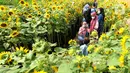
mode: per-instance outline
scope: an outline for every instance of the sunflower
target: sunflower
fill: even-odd
[[[25,6],[28,7],[29,5],[29,3],[27,2],[25,2]]]
[[[36,2],[33,2],[33,5],[37,5]]]
[[[93,70],[96,71],[97,69],[97,67],[95,66],[93,66]]]
[[[45,12],[48,13],[49,11],[49,9],[46,9]]]
[[[59,6],[56,7],[58,8],[56,9],[61,10],[61,7]]]
[[[95,54],[96,53],[100,51],[101,49],[101,47],[98,47],[94,49]]]
[[[16,47],[16,51],[24,51],[22,52],[27,53],[29,50],[23,47],[17,48],[19,47]]]
[[[14,14],[14,12],[13,11],[9,11],[8,15],[10,16]]]
[[[9,58],[7,61],[7,63],[10,63],[12,60],[12,58]]]
[[[32,18],[32,15],[29,15],[26,17],[31,18]]]
[[[66,15],[66,17],[68,17],[72,14],[68,12],[67,12]]]
[[[54,4],[57,4],[59,2],[55,1]]]
[[[128,8],[128,4],[126,3],[124,3],[124,5],[127,9]]]
[[[7,18],[7,14],[3,14],[1,18],[2,20],[6,20]]]
[[[112,30],[116,29],[116,25],[114,24],[112,24],[111,28]]]
[[[99,39],[99,41],[103,41],[103,39],[108,39],[108,37],[104,32]]]
[[[113,4],[110,4],[111,7]]]
[[[78,63],[83,59],[83,55],[82,57],[78,55],[76,55],[76,62]]]
[[[109,66],[109,68],[107,69],[112,70],[116,70],[116,67],[114,66]]]
[[[110,8],[110,6],[107,6],[107,8]]]
[[[130,17],[130,13],[128,13],[129,18]]]
[[[5,62],[6,63],[10,63],[12,60],[13,59],[9,56],[11,55],[10,52],[1,52],[0,55],[0,60],[7,58]]]
[[[32,5],[37,5],[36,0],[32,0]]]
[[[34,9],[37,10],[39,9],[38,6],[34,6]]]
[[[23,5],[25,4],[24,0],[20,0],[20,2],[19,3]]]
[[[115,31],[115,35],[118,36],[119,34],[118,30],[116,33]]]
[[[120,65],[120,67],[124,67],[124,55],[121,55],[119,59]]]
[[[128,53],[128,49],[123,49],[121,53],[122,55],[126,55]]]
[[[74,53],[74,49],[69,49],[68,52],[69,55],[72,55]]]
[[[52,10],[56,10],[56,6],[52,6]]]
[[[17,27],[11,27],[12,30],[17,30]]]
[[[90,51],[96,46],[92,45],[89,45],[87,49],[89,50],[87,51]]]
[[[42,12],[38,11],[38,15],[41,15],[41,13]]]
[[[76,43],[76,41],[71,39],[72,40],[69,40],[68,44],[71,45],[75,45]]]
[[[117,17],[119,19],[121,19],[121,15],[119,13]]]
[[[23,13],[26,15],[28,15],[28,13],[26,12]]]
[[[53,4],[50,2],[49,5],[50,6]]]
[[[10,38],[11,36],[12,38],[18,36],[19,34],[20,33],[16,30],[15,30],[10,34]]]
[[[120,28],[118,32],[120,33],[118,34],[122,34],[123,33],[125,29],[124,28]]]
[[[8,24],[3,22],[3,23],[0,24],[0,28],[5,28],[9,25]]]
[[[54,66],[51,66],[51,67],[54,71],[56,73],[58,72],[58,67]]]
[[[60,9],[63,9],[65,7],[61,6]]]
[[[6,9],[4,6],[0,6],[0,10],[3,11]]]
[[[20,23],[20,21],[19,23],[20,19],[17,15],[16,20],[16,25],[19,25]]]
[[[9,23],[12,19],[10,16],[8,19],[8,21]]]
[[[35,69],[33,73],[46,73],[48,72],[42,71],[37,71]]]
[[[93,30],[90,36],[95,37],[99,34],[98,33],[95,29],[94,32]]]
[[[9,56],[10,54],[10,52],[1,52],[0,55],[0,60],[2,60],[4,55],[8,54]]]
[[[123,50],[127,49],[126,48],[125,44],[127,39],[130,38],[128,35],[126,35],[121,39],[121,43],[120,43],[122,47]]]
[[[50,18],[50,14],[46,13],[45,13],[44,17],[48,19]]]

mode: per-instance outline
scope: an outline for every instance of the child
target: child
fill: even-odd
[[[94,2],[92,6],[91,12],[96,12],[97,10],[97,2],[98,1],[94,0]]]
[[[86,56],[87,54],[88,56],[87,45],[90,41],[88,38],[85,38],[84,43],[83,41],[80,47],[80,48],[82,55]]]

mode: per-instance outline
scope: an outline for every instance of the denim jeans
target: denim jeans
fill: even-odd
[[[78,37],[79,42],[80,41],[84,41],[84,36],[80,35]]]
[[[88,55],[87,46],[86,44],[82,45],[81,44],[80,49],[81,51],[84,56]]]

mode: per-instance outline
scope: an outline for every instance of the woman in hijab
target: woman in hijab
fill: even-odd
[[[99,39],[103,31],[104,24],[104,20],[105,16],[104,9],[103,8],[99,8],[98,11],[98,20],[99,24],[98,33],[98,37]]]
[[[83,21],[87,22],[87,23],[90,27],[91,17],[91,9],[89,5],[90,4],[86,4],[83,8]]]

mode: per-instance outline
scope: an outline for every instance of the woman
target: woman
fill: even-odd
[[[90,32],[92,32],[94,30],[98,30],[99,23],[98,22],[98,17],[96,12],[92,12],[91,15],[92,19],[90,23]]]
[[[105,16],[104,9],[103,8],[99,8],[98,11],[98,20],[99,24],[98,33],[98,37],[99,39],[103,31],[104,24],[104,20]]]
[[[88,25],[90,25],[91,17],[91,9],[89,5],[90,4],[86,4],[83,8],[83,21],[87,22]]]

